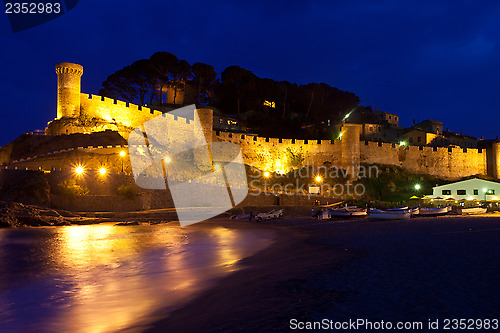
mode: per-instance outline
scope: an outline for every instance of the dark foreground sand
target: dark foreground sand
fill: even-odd
[[[306,218],[297,218],[254,224],[258,228],[272,228],[278,231],[274,245],[239,263],[244,268],[220,280],[217,286],[201,294],[185,306],[152,325],[150,332],[290,332],[290,318],[307,321],[325,318],[343,320],[368,317],[374,320],[424,320],[458,315],[490,318],[500,313],[500,293],[496,287],[500,274],[500,216],[483,217],[460,217],[420,218],[407,221],[318,221]],[[234,228],[248,227],[248,222],[230,222],[220,219],[208,222]]]

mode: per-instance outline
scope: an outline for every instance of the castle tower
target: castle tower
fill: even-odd
[[[199,108],[201,109],[196,109],[203,131],[206,140],[208,145],[212,142],[213,128],[213,110],[211,109],[207,109]]]
[[[350,175],[356,175],[359,169],[360,163],[360,137],[361,129],[362,125],[358,124],[346,123],[342,123],[341,132],[342,130],[342,135],[340,144],[341,146],[341,151],[340,166],[345,169],[348,170]],[[354,176],[353,178],[355,179],[358,177]]]
[[[60,63],[56,65],[56,72],[58,76],[57,98],[57,119],[64,117],[74,118],[80,116],[80,103],[81,81],[81,77],[83,73],[83,67],[80,65],[72,63]]]
[[[497,141],[492,143],[491,144],[487,149],[487,171],[488,175],[492,176],[493,178],[498,179],[500,178],[500,142]]]

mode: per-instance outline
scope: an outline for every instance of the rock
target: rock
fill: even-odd
[[[135,225],[139,225],[140,223],[136,221],[132,221],[134,222],[124,222],[116,223],[115,226],[126,226]]]
[[[63,217],[59,212],[51,209],[41,208],[34,206],[27,205],[15,202],[8,202],[0,201],[0,228],[5,227],[37,226],[51,226],[72,225],[68,218]],[[63,210],[64,215],[68,215],[72,217],[79,217],[81,216]]]
[[[66,217],[81,217],[81,216],[73,212],[64,210],[58,210],[58,212],[61,216]]]
[[[40,210],[39,212],[40,216],[58,217],[61,217],[61,214],[54,210],[50,209],[46,210]]]

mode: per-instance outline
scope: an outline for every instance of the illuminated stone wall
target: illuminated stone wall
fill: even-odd
[[[123,128],[122,130],[118,130],[126,139],[130,131],[146,121],[162,114],[162,112],[143,107],[133,104],[96,95],[81,94],[81,113],[89,122],[93,118],[103,119],[109,122],[111,129],[114,124],[118,128]],[[103,130],[100,127],[98,130]]]
[[[444,179],[454,180],[473,175],[483,174],[487,174],[487,158],[486,150],[454,148],[405,146],[401,146],[388,143],[365,142],[361,142],[360,149],[360,159],[361,163],[375,164],[383,164],[399,166],[411,172],[432,175]]]
[[[237,144],[241,148],[244,160],[246,164],[255,166],[263,170],[272,171],[285,171],[289,168],[294,166],[290,157],[293,155],[303,158],[302,165],[322,165],[329,162],[333,165],[340,165],[341,161],[341,142],[328,140],[303,140],[271,138],[260,137],[253,135],[249,135],[238,133],[218,132],[214,132],[213,141],[231,142]]]
[[[500,176],[500,167],[498,161],[500,145],[494,145],[487,158],[486,150],[480,151],[476,149],[419,147],[415,146],[401,147],[386,143],[360,142],[361,125],[341,124],[342,139],[334,141],[328,140],[307,140],[268,138],[238,133],[212,132],[213,115],[211,110],[201,109],[199,114],[207,140],[233,142],[241,147],[245,163],[269,171],[285,171],[300,165],[313,165],[317,166],[327,164],[345,167],[358,167],[359,163],[374,164],[384,164],[400,166],[412,172],[428,174],[447,179],[457,179],[468,176],[488,173],[497,178]],[[130,131],[147,121],[163,113],[133,104],[104,97],[80,93],[80,79],[84,68],[78,64],[62,63],[55,66],[58,77],[58,103],[57,118],[48,125],[47,134],[89,133],[107,130],[118,131],[124,138],[128,138]],[[189,137],[193,131],[192,121],[164,113],[163,117],[172,117],[166,123],[165,132],[177,138]],[[103,148],[100,157],[87,155],[85,159],[97,165],[99,158],[116,159],[116,148],[108,152]],[[184,96],[179,94],[178,103]]]

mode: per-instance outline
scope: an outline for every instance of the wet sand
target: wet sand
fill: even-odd
[[[309,218],[295,218],[251,224],[255,228],[270,228],[278,232],[273,245],[239,263],[243,268],[219,280],[216,286],[204,292],[187,304],[151,326],[149,332],[290,332],[289,320],[293,318],[304,321],[320,320],[324,318],[338,321],[361,318],[376,320],[422,320],[461,316],[465,318],[495,318],[500,310],[500,292],[496,287],[500,272],[500,216],[491,214],[484,216],[450,216],[435,218],[418,218],[407,221],[380,221],[358,220],[317,221]],[[206,224],[221,224],[230,228],[250,227],[248,222],[217,219]]]

